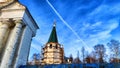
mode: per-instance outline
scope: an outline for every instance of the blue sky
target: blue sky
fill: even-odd
[[[30,58],[33,53],[40,53],[41,49],[41,46],[45,44],[48,40],[52,27],[54,20],[56,20],[57,24],[57,28],[56,26],[59,43],[64,45],[65,55],[68,56],[73,53],[73,57],[76,57],[78,49],[80,51],[81,48],[83,45],[88,52],[92,51],[93,46],[99,43],[107,45],[105,44],[112,39],[115,39],[120,41],[120,4],[120,0],[20,0],[20,2],[26,6],[29,10],[31,14],[40,28],[37,32],[36,36],[34,37],[31,45]]]

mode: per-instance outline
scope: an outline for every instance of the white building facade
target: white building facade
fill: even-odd
[[[32,37],[34,37],[36,33],[36,31],[39,27],[38,26],[27,9],[16,0],[0,0],[0,68],[17,68],[21,65],[26,65],[28,56],[29,54],[30,47],[32,39]]]

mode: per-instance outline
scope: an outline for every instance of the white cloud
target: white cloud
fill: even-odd
[[[100,11],[106,10],[110,11],[108,9],[109,6],[105,5],[102,5],[100,6],[94,10],[94,11],[90,13],[90,17],[91,15],[95,15],[100,13],[102,12]],[[105,12],[107,11],[103,11]],[[103,14],[101,14],[101,15],[102,15]]]
[[[89,40],[86,41],[89,41],[88,45],[89,43],[94,41],[94,44],[101,43],[100,41],[102,40],[103,41],[103,40],[105,41],[107,39],[110,38],[112,36],[111,33],[115,29],[118,27],[119,24],[118,22],[115,22],[114,23],[113,22],[108,24],[110,24],[102,25],[102,26],[98,26],[101,27],[104,30],[95,33],[95,34],[89,34],[89,38],[88,38]],[[111,21],[110,21],[111,22]],[[98,28],[98,27],[97,28]],[[104,29],[103,28],[104,28]]]
[[[91,25],[92,28],[98,27],[102,25],[102,22],[99,21]]]
[[[113,19],[108,21],[110,24],[108,24],[108,28],[109,30],[113,30],[117,28],[119,25],[119,21]]]
[[[97,32],[96,28],[101,27],[102,23],[103,22],[99,21],[93,24],[88,23],[84,23],[81,25],[83,25],[81,29],[80,27],[80,33],[85,33],[85,31],[90,30],[94,30],[95,31],[96,30]]]
[[[111,13],[113,14],[120,13],[120,6],[119,8],[120,4],[120,3],[118,3],[114,5],[111,5],[110,10]]]
[[[97,38],[99,40],[105,39],[110,37],[110,34],[111,30],[105,30],[107,31],[103,31],[96,34],[92,34],[91,33],[90,38]]]

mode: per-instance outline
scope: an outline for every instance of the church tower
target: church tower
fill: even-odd
[[[43,58],[42,59],[42,63],[45,64],[59,64],[63,63],[64,51],[63,46],[60,44],[59,44],[57,36],[56,27],[56,23],[54,23],[51,34],[50,35],[49,40],[48,41],[42,49]]]
[[[38,29],[38,26],[27,9],[27,8],[19,3],[18,0],[0,0],[0,68],[17,68],[21,65],[26,65],[28,56],[29,54],[30,47],[32,39],[36,34],[36,30]]]

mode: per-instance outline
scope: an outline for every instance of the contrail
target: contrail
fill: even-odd
[[[53,6],[48,0],[46,0],[49,5],[57,15],[64,24],[71,30],[82,43],[86,46],[88,45],[79,37],[79,36],[71,27],[62,17]]]

